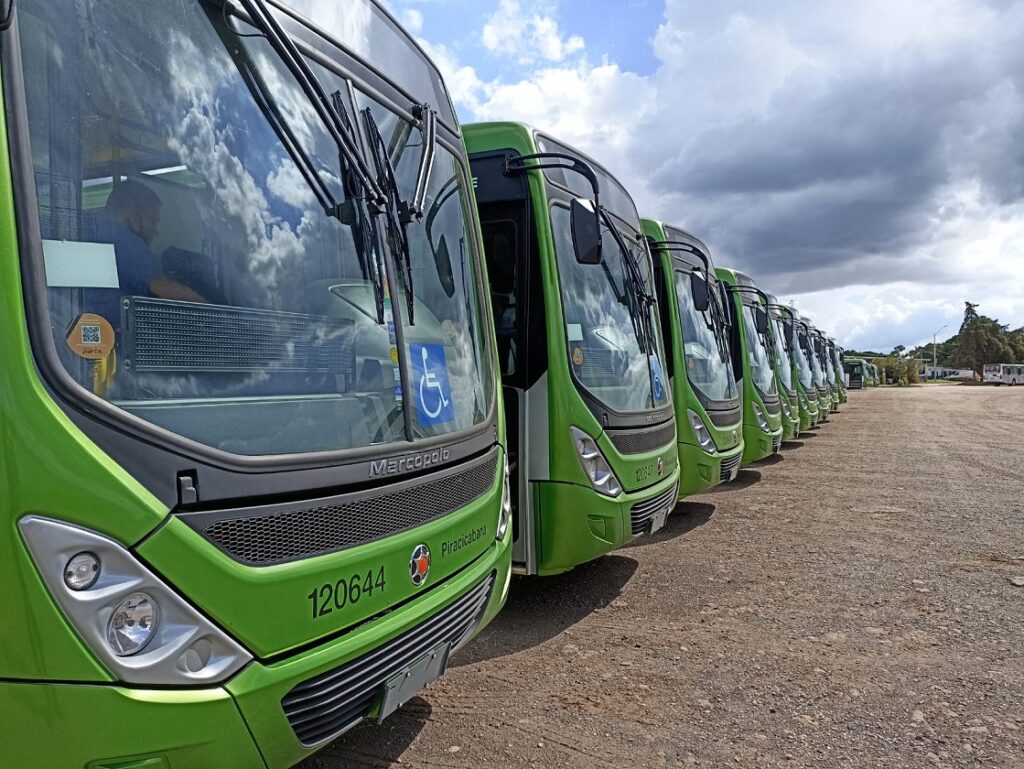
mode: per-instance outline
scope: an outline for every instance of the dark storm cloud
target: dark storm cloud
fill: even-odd
[[[999,207],[1024,200],[1024,14],[1019,3],[1008,6],[993,38],[961,40],[940,50],[903,49],[876,61],[851,62],[827,78],[811,68],[794,74],[771,96],[766,109],[701,129],[650,176],[652,189],[684,214],[686,225],[714,245],[725,260],[746,268],[784,292],[796,290],[795,277],[800,272],[799,290],[817,290],[858,283],[882,283],[900,280],[941,283],[955,279],[932,250],[938,226],[958,213],[954,192],[965,185],[975,185],[982,200],[997,215]]]

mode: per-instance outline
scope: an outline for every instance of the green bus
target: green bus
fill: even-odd
[[[782,319],[784,333],[792,362],[792,376],[797,392],[799,425],[798,434],[816,427],[819,419],[818,401],[811,360],[806,353],[800,341],[799,332],[801,327],[799,314],[795,309],[775,303],[770,306],[772,310],[778,312]]]
[[[847,379],[849,389],[861,389],[869,386],[867,381],[869,376],[867,368],[868,364],[862,358],[844,355],[842,359],[843,369]]]
[[[840,404],[846,403],[848,399],[847,386],[843,364],[843,349],[838,346],[834,338],[829,337],[826,341],[827,345],[828,355],[835,374]]]
[[[444,672],[450,655],[495,616],[506,598],[511,568],[509,490],[496,351],[480,233],[460,129],[438,70],[380,3],[352,0],[342,10],[325,0],[163,0],[21,0],[7,4],[0,38],[4,100],[0,182],[0,427],[4,447],[0,457],[0,576],[7,585],[0,638],[1,767],[289,767],[364,719],[383,719]]]
[[[743,464],[747,465],[764,459],[780,450],[783,438],[781,401],[776,384],[772,358],[772,337],[767,309],[762,299],[762,294],[749,276],[737,270],[719,267],[716,272],[727,293],[731,329],[731,348],[734,368],[743,399]]]
[[[776,376],[776,384],[781,404],[783,433],[783,442],[795,440],[801,431],[800,397],[798,391],[798,380],[797,363],[793,358],[790,334],[787,328],[787,322],[784,312],[786,308],[780,306],[776,297],[772,295],[764,295],[762,299],[768,315],[772,341],[773,364]]]
[[[838,381],[828,348],[827,338],[820,329],[814,327],[812,339],[813,346],[824,375],[827,404],[829,413],[838,411],[839,403]]]
[[[513,562],[518,573],[542,575],[559,574],[660,528],[677,502],[679,477],[674,410],[663,363],[664,354],[650,258],[633,200],[605,168],[573,148],[518,122],[465,125],[464,133],[471,164],[489,271],[506,415],[512,478]]]
[[[807,400],[808,410],[814,414],[814,418],[811,422],[811,429],[815,428],[828,419],[828,409],[821,393],[824,386],[824,373],[821,369],[821,365],[811,343],[811,327],[806,318],[793,312],[793,324],[794,346],[800,350],[799,358],[807,368],[807,376],[801,378]]]
[[[653,255],[663,333],[667,343],[667,374],[672,387],[676,416],[680,470],[680,499],[735,478],[740,468],[743,450],[742,406],[732,364],[727,299],[714,267],[708,247],[694,236],[676,227],[651,219],[641,222]]]

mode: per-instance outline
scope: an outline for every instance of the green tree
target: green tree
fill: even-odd
[[[977,303],[965,302],[964,319],[958,335],[955,365],[962,368],[970,368],[980,374],[985,363],[1007,362],[1016,359],[1015,351],[1011,343],[1007,327],[988,317],[977,313]]]

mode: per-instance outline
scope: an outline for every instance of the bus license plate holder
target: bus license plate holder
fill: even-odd
[[[667,521],[669,515],[672,509],[671,507],[667,507],[654,513],[651,520],[651,530],[650,532],[652,535],[664,527]]]
[[[376,719],[378,724],[415,696],[427,686],[441,677],[446,672],[451,646],[447,642],[436,647],[432,651],[415,661],[407,668],[390,679],[383,685]]]

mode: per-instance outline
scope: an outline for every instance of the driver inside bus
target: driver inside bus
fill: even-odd
[[[117,328],[120,320],[120,298],[127,296],[142,296],[202,303],[207,299],[188,286],[164,275],[160,261],[150,248],[159,233],[162,203],[158,195],[146,185],[133,181],[124,181],[113,187],[97,225],[97,240],[114,245],[119,287],[118,297],[101,302],[104,306],[96,310]]]

